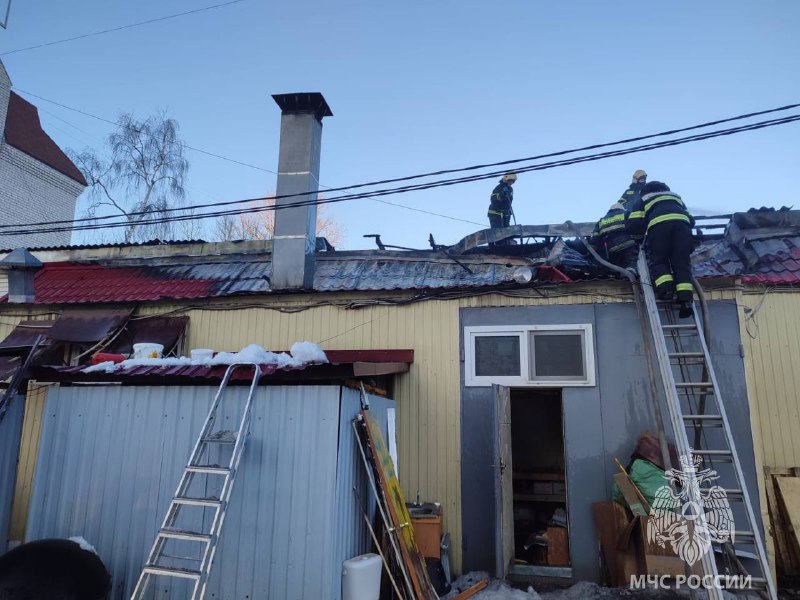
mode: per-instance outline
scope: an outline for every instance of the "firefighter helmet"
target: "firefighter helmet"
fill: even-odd
[[[647,173],[643,170],[638,170],[633,174],[632,181],[634,183],[636,183],[639,179],[644,178],[646,181],[647,175]]]
[[[511,171],[512,172],[507,172],[503,177],[503,181],[507,183],[514,183],[517,179],[517,175],[515,172]]]
[[[641,195],[644,196],[651,193],[665,192],[669,192],[670,188],[664,183],[657,181],[648,182],[641,190]]]

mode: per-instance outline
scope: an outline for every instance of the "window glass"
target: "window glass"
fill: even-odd
[[[549,378],[570,379],[581,379],[585,378],[583,343],[583,332],[553,332],[531,331],[531,379]]]
[[[477,335],[475,339],[475,376],[517,376],[521,375],[520,354],[520,336],[483,336]]]

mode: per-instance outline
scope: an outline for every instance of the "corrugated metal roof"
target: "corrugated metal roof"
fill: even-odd
[[[35,276],[35,295],[37,304],[55,304],[150,301],[169,299],[195,299],[270,292],[269,279],[272,264],[262,256],[235,256],[229,260],[165,265],[151,263],[134,266],[123,266],[77,263],[47,263]],[[439,258],[440,254],[415,257],[377,256],[354,252],[355,256],[317,257],[314,290],[319,292],[484,287],[513,282],[514,269],[530,261],[500,257],[460,260],[469,270],[453,261]],[[546,267],[548,280],[555,271]]]
[[[608,275],[585,254],[580,243],[563,241],[558,237],[549,250],[540,243],[528,250],[522,245],[475,249],[454,258],[441,249],[405,251],[380,250],[321,253],[317,254],[314,281],[314,292],[418,290],[489,288],[513,283],[515,270],[522,265],[536,269],[535,281],[553,281],[588,280]],[[35,275],[36,304],[53,304],[150,301],[210,298],[244,294],[270,294],[271,253],[264,252],[199,257],[163,256],[130,260],[110,259],[103,263],[48,263]],[[737,213],[729,226],[735,234],[706,238],[693,254],[694,273],[700,277],[746,276],[748,281],[763,283],[800,283],[800,276],[794,268],[792,251],[800,246],[800,211],[769,211],[757,213]],[[564,226],[567,234],[573,228]]]
[[[87,365],[77,366],[44,365],[37,367],[36,378],[40,381],[102,381],[170,379],[175,380],[192,379],[217,382],[223,378],[227,365],[206,366],[202,365],[190,365],[136,366],[120,368],[111,373],[101,371],[83,372]],[[408,367],[414,360],[414,351],[407,349],[387,349],[385,350],[330,350],[325,353],[330,363],[324,364],[309,364],[301,366],[279,368],[273,364],[261,364],[262,376],[304,371],[304,379],[352,377],[362,365],[382,365],[386,367],[383,374],[407,371]],[[236,370],[231,377],[231,381],[250,381],[252,376],[245,370]]]
[[[203,239],[180,240],[164,240],[154,239],[142,242],[125,242],[97,244],[86,244],[46,246],[26,248],[31,252],[78,250],[110,248],[148,247],[153,246],[177,246],[208,243]],[[0,253],[10,252],[14,249],[1,249]]]

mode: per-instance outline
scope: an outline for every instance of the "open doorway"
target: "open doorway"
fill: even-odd
[[[560,389],[525,389],[511,389],[511,429],[513,477],[514,565],[523,568],[528,565],[545,574],[549,567],[554,571],[570,566],[566,481],[564,450],[562,394]]]

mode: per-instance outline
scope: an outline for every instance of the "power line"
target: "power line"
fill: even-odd
[[[522,158],[518,158],[451,169],[440,170],[400,177],[380,180],[346,186],[328,188],[329,191],[342,191],[408,181],[418,179],[501,166],[506,166],[548,158],[631,143],[710,127],[721,124],[768,114],[785,111],[800,107],[800,103],[794,103],[788,105],[739,115],[711,121],[685,127],[608,142],[599,143],[586,146],[542,154]],[[42,100],[99,120],[115,126],[115,122],[100,117],[17,88],[14,88],[21,92]],[[276,172],[224,157],[218,157],[236,163],[277,174]],[[211,153],[199,150],[213,156],[218,156]]]
[[[260,212],[314,204],[325,204],[423,190],[492,178],[501,175],[503,171],[485,173],[427,183],[346,195],[314,201],[310,200],[294,202],[288,205],[252,207],[232,210],[149,219],[142,222],[150,224]],[[794,122],[800,120],[800,115],[787,117],[726,129],[651,144],[546,163],[520,168],[518,172],[527,172],[548,169],[661,148],[697,141]],[[236,205],[280,198],[302,196],[307,194],[290,194],[279,196],[254,198],[187,207],[168,209],[159,212],[185,211],[203,208]],[[46,232],[92,229],[129,226],[130,220],[120,222],[101,224],[90,224],[73,227],[52,228],[37,231]],[[117,218],[117,215],[92,219],[82,219],[71,221],[47,222],[23,225],[22,227]],[[154,213],[130,213],[130,216],[146,216]],[[7,233],[33,233],[38,230],[6,232]],[[14,227],[14,224],[0,227]]]
[[[278,175],[278,173],[269,169],[194,147],[184,143],[184,146],[188,149],[236,164],[276,175]],[[17,91],[41,100],[95,119],[108,124],[117,125],[117,123],[99,116],[77,109],[18,88],[15,88]],[[402,204],[379,200],[375,201],[413,211],[471,224],[481,224],[472,221],[404,205]],[[320,183],[320,186],[329,190],[337,189]],[[55,117],[69,124],[69,121]],[[72,126],[81,131],[81,129],[73,125]]]
[[[346,195],[318,200],[310,200],[294,202],[287,205],[262,206],[195,214],[190,214],[142,220],[141,224],[154,224],[267,211],[314,204],[326,204],[436,188],[492,178],[501,175],[503,171],[466,176],[427,183]],[[628,148],[555,161],[519,168],[517,172],[529,172],[554,168],[679,145],[800,121],[800,114],[758,122],[737,127],[719,130]],[[8,231],[0,235],[38,233],[123,227],[130,226],[130,220],[110,223],[48,228],[50,229]],[[268,198],[255,198],[182,208],[168,209],[162,212],[184,211],[202,208],[225,206],[263,201]],[[87,221],[88,219],[23,225],[20,227]],[[304,194],[291,194],[269,198],[273,199],[308,195]],[[129,216],[145,216],[153,213],[133,213]],[[115,216],[98,218],[119,218]],[[14,227],[13,224],[1,227]]]
[[[214,5],[161,17],[126,25],[85,34],[69,38],[62,39],[0,53],[0,57],[8,55],[60,44],[123,30],[172,19],[192,14],[198,13],[231,5],[245,1],[246,0],[231,0],[231,1]]]
[[[711,125],[749,118],[753,116],[768,114],[787,110],[794,107],[800,107],[800,103],[785,106],[712,121],[659,133],[644,135],[617,141],[591,145],[582,148],[558,151],[531,157],[514,159],[456,169],[452,169],[352,185],[331,188],[327,191],[336,192],[374,186],[426,177],[435,174],[445,174],[470,171],[480,168],[500,166],[543,158],[559,156],[584,150],[620,145],[633,140],[639,141],[667,135],[674,132],[684,132],[707,127]],[[315,191],[307,191],[302,193],[277,196],[252,198],[188,207],[179,207],[164,209],[163,213],[182,211],[192,209],[252,203],[272,199],[307,196]],[[12,225],[0,225],[0,229],[4,228],[52,225],[66,223],[93,222],[118,218],[117,214],[99,217],[79,219],[69,221],[57,221]],[[110,121],[83,111],[31,94],[33,96],[94,118],[114,124]],[[448,185],[450,181],[457,183],[489,178],[503,173],[499,172],[472,178],[445,180],[444,185]],[[414,186],[397,188],[392,193],[402,193],[406,191],[414,191],[428,188],[424,187],[418,188]],[[129,213],[129,216],[142,216],[152,213],[140,212]],[[757,128],[768,125],[771,121],[756,123]],[[519,167],[517,171],[524,172],[536,169]],[[363,196],[344,196],[343,199],[359,199]],[[640,146],[638,151],[644,151],[652,148],[648,146]],[[685,138],[678,138],[688,141],[696,141],[692,136]],[[429,187],[439,187],[440,183],[435,182]],[[728,134],[722,133],[714,133],[713,137]],[[751,126],[747,125],[742,131],[749,130]],[[602,154],[603,157],[616,155],[614,154]],[[260,208],[250,212],[257,212],[264,209]],[[298,207],[302,202],[292,203]],[[324,203],[328,200],[320,200],[319,203]],[[708,138],[700,137],[697,141]],[[732,130],[738,133],[739,129]],[[627,150],[624,154],[631,153]]]
[[[14,88],[16,91],[63,108],[83,115],[117,127],[118,123],[105,118],[61,103],[38,95],[18,88]],[[236,164],[277,175],[277,172],[269,169],[234,159],[189,145],[184,143],[183,145],[188,149]],[[240,2],[245,0],[236,0]]]

